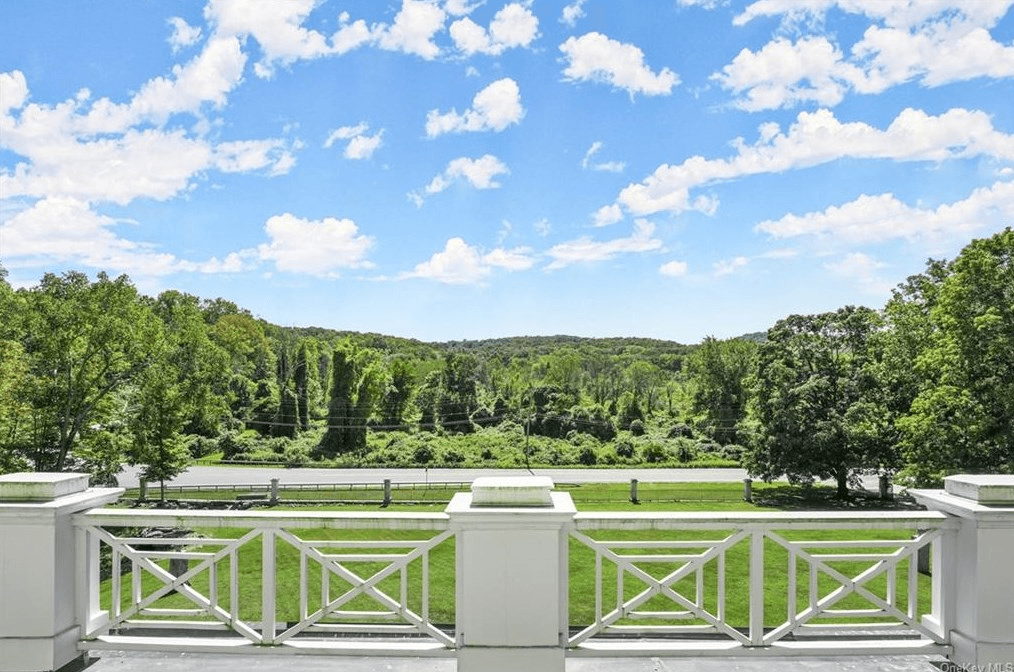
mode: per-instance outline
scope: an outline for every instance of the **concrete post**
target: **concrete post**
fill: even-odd
[[[392,501],[392,496],[391,479],[384,479],[383,484],[383,501],[382,506],[386,507],[390,505]]]
[[[638,491],[638,479],[630,479],[630,502],[634,504],[639,504]]]
[[[143,502],[147,501],[148,495],[148,482],[144,479],[139,479],[139,494],[138,499]]]
[[[743,480],[743,498],[745,502],[752,503],[752,479],[748,477]]]
[[[553,481],[546,477],[481,477],[473,483],[471,493],[457,493],[446,510],[456,531],[456,625],[459,672],[563,672],[569,631],[568,612],[568,554],[569,530],[576,511],[569,493],[552,492]]]
[[[31,672],[56,670],[81,656],[77,648],[80,632],[78,600],[90,598],[89,591],[78,585],[76,566],[81,541],[72,524],[73,514],[116,501],[125,490],[121,488],[88,488],[88,474],[17,473],[0,476],[0,672]]]
[[[956,518],[960,525],[954,540],[948,545],[935,548],[933,562],[934,576],[940,567],[950,584],[944,588],[949,600],[942,617],[949,623],[950,641],[954,650],[950,660],[968,669],[1001,669],[1014,664],[1014,581],[1010,570],[1014,561],[1014,476],[980,476],[962,475],[945,478],[945,490],[910,490],[916,501],[932,510],[944,512]],[[945,566],[950,559],[952,570]]]
[[[270,504],[275,506],[278,502],[279,496],[279,478],[271,478],[270,481]]]
[[[894,499],[893,494],[893,488],[888,474],[879,474],[879,499],[889,501]]]

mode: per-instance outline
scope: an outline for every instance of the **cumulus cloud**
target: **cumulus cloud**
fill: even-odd
[[[202,34],[202,30],[198,27],[190,26],[185,20],[180,17],[172,17],[168,21],[173,30],[168,41],[174,53],[184,48],[195,44],[200,38]]]
[[[374,244],[373,238],[359,233],[357,225],[350,219],[325,218],[321,220],[308,220],[286,213],[268,218],[264,228],[270,242],[259,246],[257,250],[260,260],[271,261],[279,271],[306,274],[324,277],[338,277],[340,269],[373,267],[365,257]]]
[[[431,258],[415,266],[412,272],[403,274],[400,278],[424,278],[447,284],[475,284],[480,283],[492,274],[495,268],[500,268],[510,271],[528,270],[534,263],[528,248],[516,248],[512,250],[496,249],[491,252],[484,254],[477,248],[470,245],[458,236],[447,241],[443,250],[434,254]]]
[[[415,55],[430,61],[440,55],[440,49],[433,40],[436,33],[443,29],[446,13],[436,4],[422,0],[404,0],[402,7],[392,24],[388,26],[374,27],[373,31],[378,45],[383,49]]]
[[[471,159],[467,157],[460,157],[450,161],[442,173],[434,177],[424,189],[425,195],[431,195],[442,192],[455,183],[463,181],[476,189],[493,189],[502,186],[494,179],[500,175],[509,174],[509,168],[495,156],[488,154],[476,159]],[[408,195],[417,205],[421,205],[424,197],[417,192],[413,192]]]
[[[751,175],[782,172],[825,164],[842,158],[905,161],[934,161],[981,156],[1010,160],[1014,159],[1014,136],[995,130],[989,116],[982,112],[956,108],[936,116],[910,108],[901,112],[883,131],[864,122],[840,122],[829,109],[800,113],[793,124],[784,132],[775,122],[760,125],[758,141],[749,145],[739,138],[734,144],[737,153],[729,158],[710,159],[700,156],[691,157],[678,165],[663,164],[640,183],[629,185],[620,192],[617,202],[633,214],[641,216],[665,211],[677,213],[689,210],[713,212],[718,204],[712,197],[691,194],[691,190],[707,185]]]
[[[654,224],[645,220],[636,220],[632,236],[604,241],[597,241],[587,237],[583,237],[555,245],[546,254],[553,259],[546,267],[546,270],[555,270],[577,263],[590,263],[610,260],[621,254],[630,253],[642,253],[661,249],[662,241],[654,237]]]
[[[492,83],[477,93],[473,99],[471,108],[460,114],[455,109],[443,114],[436,110],[432,110],[427,114],[426,125],[426,135],[432,138],[446,133],[492,131],[499,132],[504,130],[510,125],[519,123],[525,112],[521,103],[519,86],[512,78],[503,78]]]
[[[346,159],[354,160],[369,159],[382,144],[384,131],[383,129],[372,135],[368,135],[369,125],[362,121],[359,125],[351,126],[344,126],[334,130],[329,134],[324,144],[324,148],[329,148],[339,141],[348,141],[342,154]]]
[[[886,294],[891,288],[891,284],[883,280],[878,274],[879,269],[884,268],[885,264],[864,253],[854,252],[846,255],[839,261],[825,264],[825,268],[838,277],[857,283],[867,291],[876,294]]]
[[[801,215],[789,214],[777,220],[766,220],[756,225],[755,230],[777,239],[784,239],[808,236],[847,245],[882,243],[891,240],[899,239],[934,244],[941,240],[964,240],[981,228],[993,223],[999,224],[1014,218],[1014,182],[1002,181],[988,187],[976,189],[967,198],[933,208],[914,207],[902,202],[889,192],[875,196],[863,195],[848,203]]]
[[[587,0],[578,0],[564,7],[559,21],[573,28],[579,19],[585,17],[585,12],[583,8]]]
[[[687,262],[679,261],[670,261],[659,267],[659,274],[666,277],[681,277],[686,275],[688,271],[688,266]]]
[[[597,32],[591,32],[579,37],[570,37],[559,47],[565,56],[566,66],[563,72],[565,80],[580,82],[584,81],[601,82],[626,91],[632,96],[638,93],[645,95],[669,95],[680,80],[676,73],[665,67],[655,74],[644,62],[644,53],[635,45],[622,43]]]
[[[529,46],[538,36],[538,19],[527,6],[519,3],[510,3],[502,8],[496,13],[487,30],[466,17],[452,23],[449,30],[451,37],[459,51],[468,56],[475,54],[498,55],[509,49]]]
[[[797,24],[808,18],[818,25],[831,8],[862,16],[874,22],[851,47],[847,55],[823,36],[807,36],[794,43],[779,36],[756,52],[745,49],[714,78],[737,96],[735,103],[745,110],[762,110],[813,102],[823,105],[836,105],[849,90],[864,94],[874,94],[913,80],[929,87],[981,77],[1002,78],[1014,76],[1014,45],[1005,45],[995,40],[989,31],[1006,14],[1013,2],[964,2],[960,0],[935,0],[927,3],[904,0],[760,0],[749,5],[733,22],[739,26],[761,16],[782,16],[786,22]]]

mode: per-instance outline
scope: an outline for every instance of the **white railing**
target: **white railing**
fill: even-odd
[[[74,517],[78,533],[80,583],[89,593],[79,602],[83,649],[183,648],[190,650],[236,650],[255,645],[305,650],[323,648],[331,652],[363,655],[374,652],[439,655],[454,647],[454,637],[430,620],[431,554],[453,536],[446,514],[298,512],[235,512],[96,509]],[[137,536],[140,528],[186,530],[185,536]],[[363,539],[362,530],[384,530],[382,539]],[[453,550],[444,551],[453,565]]]
[[[768,653],[783,655],[790,650],[853,653],[947,653],[952,585],[942,554],[955,535],[956,521],[938,512],[879,512],[866,514],[809,512],[805,513],[656,513],[577,513],[571,536],[594,553],[594,621],[572,636],[568,643],[580,655],[682,653]],[[933,550],[932,577],[920,577],[919,553]]]

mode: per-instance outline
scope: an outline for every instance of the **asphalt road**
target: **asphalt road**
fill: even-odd
[[[267,484],[274,477],[284,484],[311,483],[380,483],[387,478],[396,483],[452,482],[470,482],[481,476],[517,476],[530,475],[525,469],[342,469],[224,466],[193,466],[168,484],[174,485],[237,484]],[[737,468],[709,468],[705,469],[533,469],[535,475],[548,476],[558,483],[626,482],[636,478],[641,482],[741,482],[747,475],[745,470]],[[119,477],[120,487],[136,487],[138,483],[137,470],[128,467]]]

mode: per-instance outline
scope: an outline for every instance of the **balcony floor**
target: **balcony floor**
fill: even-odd
[[[372,672],[454,672],[457,663],[452,659],[396,658],[364,658],[346,657],[247,655],[102,651],[87,668],[87,672],[214,672]],[[914,656],[880,657],[856,656],[828,658],[786,658],[782,657],[742,658],[717,657],[713,658],[576,658],[567,661],[567,672],[770,672],[775,670],[782,672],[938,672],[958,669],[937,656]]]

